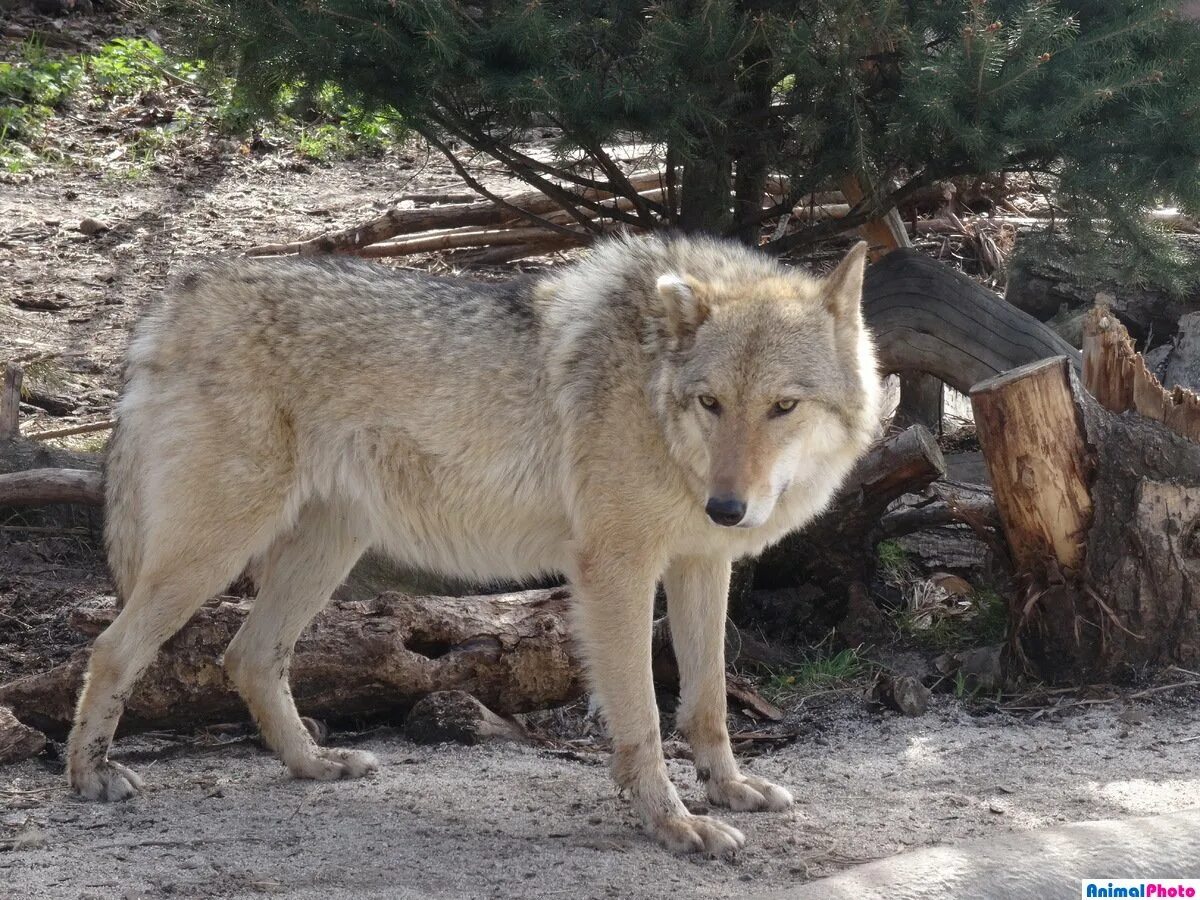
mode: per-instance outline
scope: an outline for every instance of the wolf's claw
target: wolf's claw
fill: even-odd
[[[733,779],[719,780],[710,780],[706,787],[707,797],[713,804],[726,807],[736,811],[780,811],[790,808],[793,802],[793,796],[787,790],[763,779],[752,776],[739,776]]]
[[[377,771],[379,764],[377,758],[369,752],[354,750],[318,748],[315,755],[288,768],[293,777],[326,781],[338,780],[345,778],[358,778]]]
[[[82,771],[73,770],[70,774],[70,784],[80,796],[86,799],[108,802],[124,801],[134,797],[144,788],[144,783],[140,777],[130,769],[122,765],[105,760],[96,767]]]
[[[684,815],[665,818],[651,824],[650,829],[655,838],[668,849],[678,853],[700,852],[712,857],[731,857],[745,845],[746,838],[740,830],[717,819],[698,815]]]

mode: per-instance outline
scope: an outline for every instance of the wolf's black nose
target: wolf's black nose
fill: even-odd
[[[734,526],[741,522],[746,513],[746,504],[734,497],[711,497],[707,502],[705,509],[711,520],[718,524],[725,526]]]

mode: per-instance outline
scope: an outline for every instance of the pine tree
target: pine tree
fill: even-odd
[[[717,0],[271,0],[187,0],[194,48],[235,74],[244,99],[269,107],[287,87],[334,85],[369,109],[391,111],[453,158],[452,141],[493,157],[567,206],[589,206],[577,190],[594,185],[636,198],[604,148],[617,140],[640,140],[664,148],[669,168],[684,171],[678,193],[662,203],[641,200],[616,218],[642,225],[664,224],[757,237],[763,184],[771,171],[790,175],[790,200],[855,174],[873,188],[848,221],[823,224],[776,242],[778,251],[876,216],[930,184],[951,176],[1025,172],[1052,194],[1080,244],[1130,257],[1157,281],[1176,284],[1187,274],[1172,245],[1146,223],[1147,209],[1168,202],[1200,214],[1200,27],[1177,16],[1178,0]],[[517,144],[531,127],[554,129],[558,159],[548,163],[521,152]]]

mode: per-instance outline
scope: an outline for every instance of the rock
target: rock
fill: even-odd
[[[530,742],[529,734],[524,727],[514,720],[497,715],[471,695],[462,691],[441,691],[429,694],[418,702],[410,712],[404,723],[405,736],[416,743],[429,744],[452,742],[473,745],[494,741]]]
[[[868,694],[868,701],[872,704],[897,711],[911,717],[922,716],[927,710],[930,692],[919,680],[910,676],[885,674],[880,674]]]
[[[1003,645],[997,644],[939,656],[935,663],[936,667],[940,673],[950,679],[956,680],[960,678],[964,689],[972,693],[976,692],[991,693],[1005,686],[1003,659]]]
[[[99,220],[89,217],[83,219],[77,227],[80,232],[89,236],[94,236],[110,230],[110,226]]]
[[[21,723],[8,707],[0,707],[0,765],[20,761],[40,753],[47,743],[46,735]]]

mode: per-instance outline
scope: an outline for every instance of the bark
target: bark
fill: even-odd
[[[1089,313],[1084,322],[1084,386],[1105,408],[1117,412],[1133,411],[1163,424],[1176,433],[1195,441],[1200,441],[1200,396],[1179,386],[1167,392],[1150,372],[1140,354],[1136,353],[1125,329],[1108,310],[1098,308]]]
[[[702,145],[707,144],[711,153],[703,158],[687,158],[680,194],[679,227],[686,233],[702,233],[722,234],[729,230],[732,220],[730,195],[731,191],[732,161],[720,142],[705,140]]]
[[[1078,368],[1082,355],[1047,326],[1012,306],[979,283],[914,250],[897,250],[867,268],[864,285],[864,314],[875,339],[882,373],[924,371],[965,394],[977,383],[1024,364],[1060,355],[1067,357]]]
[[[359,717],[401,715],[427,694],[441,690],[465,690],[501,715],[560,705],[582,695],[582,672],[567,632],[568,592],[562,589],[458,598],[383,594],[372,601],[336,603],[324,610],[299,640],[291,669],[291,684],[301,713],[318,719],[343,720]],[[125,733],[160,727],[190,729],[206,724],[245,720],[247,712],[218,659],[251,608],[250,602],[224,602],[205,606],[164,649],[133,692],[121,724]],[[10,706],[22,721],[59,736],[68,728],[89,653],[83,650],[59,667],[0,686],[0,704]],[[99,633],[117,615],[114,605],[78,610],[72,624],[90,634]]]
[[[40,505],[54,503],[82,504],[92,506],[101,506],[104,501],[102,478],[100,472],[75,469],[53,468],[49,469],[36,469],[0,475],[0,507]]]
[[[1001,517],[1026,589],[1010,609],[1010,647],[1017,662],[1040,679],[1072,683],[1130,679],[1171,664],[1189,667],[1200,665],[1200,445],[1124,405],[1134,382],[1141,383],[1140,358],[1120,359],[1121,341],[1093,341],[1084,371],[1106,373],[1096,387],[1106,398],[1100,403],[1084,390],[1066,360],[1050,361],[977,388],[972,397]]]

